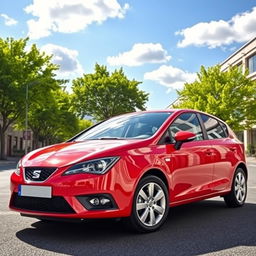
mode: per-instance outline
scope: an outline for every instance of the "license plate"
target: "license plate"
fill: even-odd
[[[48,186],[41,186],[23,185],[19,185],[18,190],[18,195],[21,196],[37,197],[44,198],[51,198],[52,196],[52,188]]]

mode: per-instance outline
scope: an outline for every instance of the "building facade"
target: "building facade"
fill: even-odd
[[[11,126],[9,126],[5,134],[5,146],[4,153],[5,151],[5,156],[9,157],[12,156],[23,156],[25,152],[25,142],[24,133],[25,132],[16,130]],[[32,148],[32,138],[33,137],[29,136],[28,141],[28,153]],[[0,124],[2,122],[1,118],[0,120]]]
[[[256,37],[255,37],[240,48],[221,63],[220,64],[221,70],[225,72],[231,66],[238,66],[245,74],[245,72],[247,68],[249,72],[248,77],[252,80],[256,80]],[[256,126],[249,130],[248,130],[238,133],[238,135],[239,139],[243,141],[247,152],[250,152],[254,154],[256,153]]]

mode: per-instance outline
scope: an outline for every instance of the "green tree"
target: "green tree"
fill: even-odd
[[[29,113],[29,126],[33,132],[34,149],[39,147],[39,140],[44,142],[44,144],[51,144],[64,141],[74,136],[75,134],[88,127],[93,124],[87,120],[79,120],[76,116],[71,106],[71,99],[70,95],[61,89],[58,90],[50,91],[45,95],[44,100],[36,102],[31,106]]]
[[[82,118],[87,115],[93,116],[97,120],[101,120],[109,118],[116,115],[128,112],[136,111],[136,109],[144,110],[146,101],[148,100],[148,94],[138,89],[139,82],[135,80],[129,80],[125,75],[122,69],[116,70],[110,74],[107,70],[106,66],[102,66],[97,64],[95,66],[95,72],[91,74],[84,74],[83,77],[73,80],[73,84],[72,88],[74,93],[73,98],[73,102],[80,117]]]
[[[214,115],[227,122],[233,129],[238,131],[247,128],[249,128],[256,123],[256,84],[247,77],[247,73],[243,74],[241,70],[237,67],[230,67],[228,71],[222,72],[219,65],[207,68],[202,66],[199,73],[197,75],[197,80],[192,83],[186,83],[182,90],[178,91],[179,99],[178,103],[173,107],[182,108],[197,109]]]
[[[93,125],[93,122],[89,120],[83,119],[82,120],[78,120],[78,125],[79,129],[78,132],[81,131],[82,131],[88,128]]]
[[[25,105],[26,86],[29,85],[30,89],[29,91],[30,95],[36,95],[36,97],[30,97],[30,102],[38,100],[43,96],[45,91],[58,87],[58,83],[54,79],[54,71],[58,69],[58,67],[50,62],[52,56],[48,56],[40,52],[34,44],[27,50],[27,46],[28,38],[16,40],[12,38],[2,39],[0,37],[0,112],[0,117],[1,121],[0,126],[0,137],[1,145],[0,160],[5,158],[4,150],[5,146],[5,134],[8,127],[15,122],[25,114]]]

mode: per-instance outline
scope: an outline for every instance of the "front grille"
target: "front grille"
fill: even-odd
[[[25,179],[29,181],[41,182],[45,180],[51,175],[53,174],[53,172],[58,168],[52,167],[54,168],[48,167],[25,167]]]
[[[11,207],[12,207],[23,210],[27,210],[43,212],[52,213],[75,213],[75,212],[63,197],[59,196],[55,196],[51,198],[38,198],[34,197],[20,196],[16,193],[13,193],[12,199],[11,202]]]

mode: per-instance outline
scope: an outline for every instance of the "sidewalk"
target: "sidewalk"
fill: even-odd
[[[256,158],[254,157],[246,157],[246,163],[249,164],[256,164]]]

